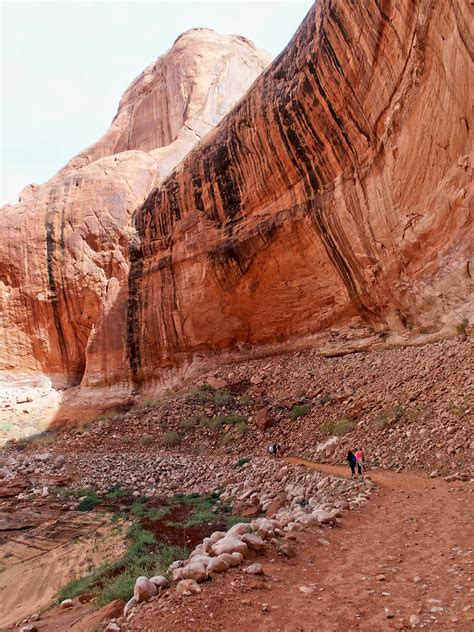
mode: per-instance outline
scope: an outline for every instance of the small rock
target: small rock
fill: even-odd
[[[244,572],[250,574],[255,574],[255,575],[264,573],[262,566],[258,563],[254,563],[244,569]]]
[[[299,589],[299,591],[305,594],[310,594],[314,592],[314,588],[305,586],[300,586]]]
[[[127,603],[124,608],[123,612],[123,616],[125,617],[129,616],[128,615],[137,604],[137,603],[134,597],[132,597]]]
[[[179,594],[184,595],[191,595],[196,594],[201,592],[201,589],[197,582],[191,579],[185,579],[178,582],[176,590]]]
[[[376,575],[375,579],[378,581],[385,581],[385,575],[381,574],[377,574],[379,575]]]
[[[390,608],[386,607],[385,606],[384,610],[386,618],[388,618],[390,619],[394,617],[394,613],[393,612]]]
[[[145,576],[141,576],[136,579],[134,590],[134,597],[137,603],[139,603],[147,601],[157,594],[158,589],[157,586],[146,577]]]
[[[60,608],[64,609],[73,607],[73,603],[72,599],[64,599],[60,604]]]
[[[121,628],[120,627],[117,623],[109,623],[105,629],[105,632],[120,632]]]
[[[31,623],[20,627],[20,632],[37,632],[38,630],[38,628],[35,623]]]
[[[167,588],[169,585],[169,581],[163,576],[153,576],[155,577],[151,577],[149,581],[153,583],[157,588]]]
[[[409,618],[409,622],[412,628],[414,628],[419,625],[420,621],[420,619],[416,614],[412,614]]]

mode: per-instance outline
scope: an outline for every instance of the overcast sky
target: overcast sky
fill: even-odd
[[[133,1],[71,2],[67,0],[52,2],[24,2],[20,0],[1,0],[1,31],[2,39],[1,62],[1,159],[2,163],[1,203],[16,202],[20,190],[29,183],[41,183],[47,180],[73,156],[100,137],[107,129],[116,111],[121,94],[141,71],[170,47],[178,35],[192,27],[210,27],[223,34],[241,34],[276,56],[289,41],[312,4],[311,0],[228,2],[224,0],[213,2],[190,1],[154,2]]]

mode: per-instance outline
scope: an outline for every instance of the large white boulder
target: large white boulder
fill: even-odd
[[[146,577],[145,576],[141,576],[136,579],[134,590],[134,597],[137,603],[145,602],[147,601],[157,594],[158,590],[157,586]]]
[[[223,553],[232,553],[236,552],[240,553],[245,556],[248,551],[248,545],[236,536],[226,536],[214,544],[211,549],[215,556],[219,556]]]

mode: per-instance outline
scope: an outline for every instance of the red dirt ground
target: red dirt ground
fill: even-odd
[[[260,560],[266,573],[263,577],[249,576],[238,570],[233,570],[202,585],[202,593],[193,597],[180,597],[176,594],[139,608],[133,618],[123,629],[136,632],[164,630],[211,632],[220,630],[246,632],[341,632],[346,630],[368,632],[410,629],[409,616],[417,615],[423,628],[453,632],[474,630],[474,616],[472,574],[473,517],[471,497],[472,484],[458,482],[450,484],[438,479],[430,479],[409,473],[396,473],[378,470],[368,472],[379,487],[367,506],[358,511],[345,514],[343,528],[311,531],[297,534],[297,556],[292,559],[283,559],[270,550]],[[334,474],[347,474],[344,468],[316,464],[289,457],[288,461]],[[386,618],[385,608],[390,608],[394,618]],[[310,588],[310,592],[301,592],[300,587]],[[442,608],[441,612],[431,609]]]

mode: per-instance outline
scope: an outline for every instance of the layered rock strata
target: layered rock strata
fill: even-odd
[[[77,243],[78,217],[57,212],[55,197],[40,198],[46,221],[39,246],[31,239],[35,270],[25,272],[26,241],[7,235],[12,264],[6,282],[7,294],[20,285],[32,288],[33,299],[20,290],[7,302],[9,339],[39,368],[67,373],[69,383],[96,384],[131,383],[135,389],[162,377],[166,371],[199,355],[300,339],[356,318],[382,337],[392,332],[446,334],[466,325],[471,315],[472,264],[469,259],[472,230],[468,206],[472,196],[469,151],[469,54],[467,6],[442,1],[352,3],[341,0],[321,0],[312,8],[288,46],[216,128],[173,171],[135,213],[134,226],[122,247],[115,247],[124,233],[108,225],[102,232],[85,224],[77,248],[94,250],[92,270],[101,270],[98,282],[79,256],[64,248],[70,225],[72,243]],[[82,169],[96,170],[104,159],[112,171],[122,160],[133,174],[117,184],[128,218],[158,176],[152,165],[154,151],[134,159],[141,132],[124,96],[122,107],[133,130],[131,144],[125,143],[120,115],[107,141],[119,157],[99,159]],[[105,216],[115,213],[115,189],[100,182],[93,186]],[[74,170],[62,183],[64,197],[76,186]],[[159,141],[168,142],[174,135],[164,131]],[[151,110],[143,104],[143,122]],[[149,151],[151,140],[140,146]]]
[[[183,354],[204,350],[216,351],[243,343],[257,344],[279,341],[312,333],[358,314],[377,330],[438,331],[466,317],[472,270],[469,260],[472,226],[469,215],[470,182],[469,143],[467,13],[448,2],[349,3],[318,1],[288,46],[216,130],[188,156],[159,189],[151,195],[135,218],[141,244],[133,254],[127,327],[131,370],[138,382],[145,381]]]

